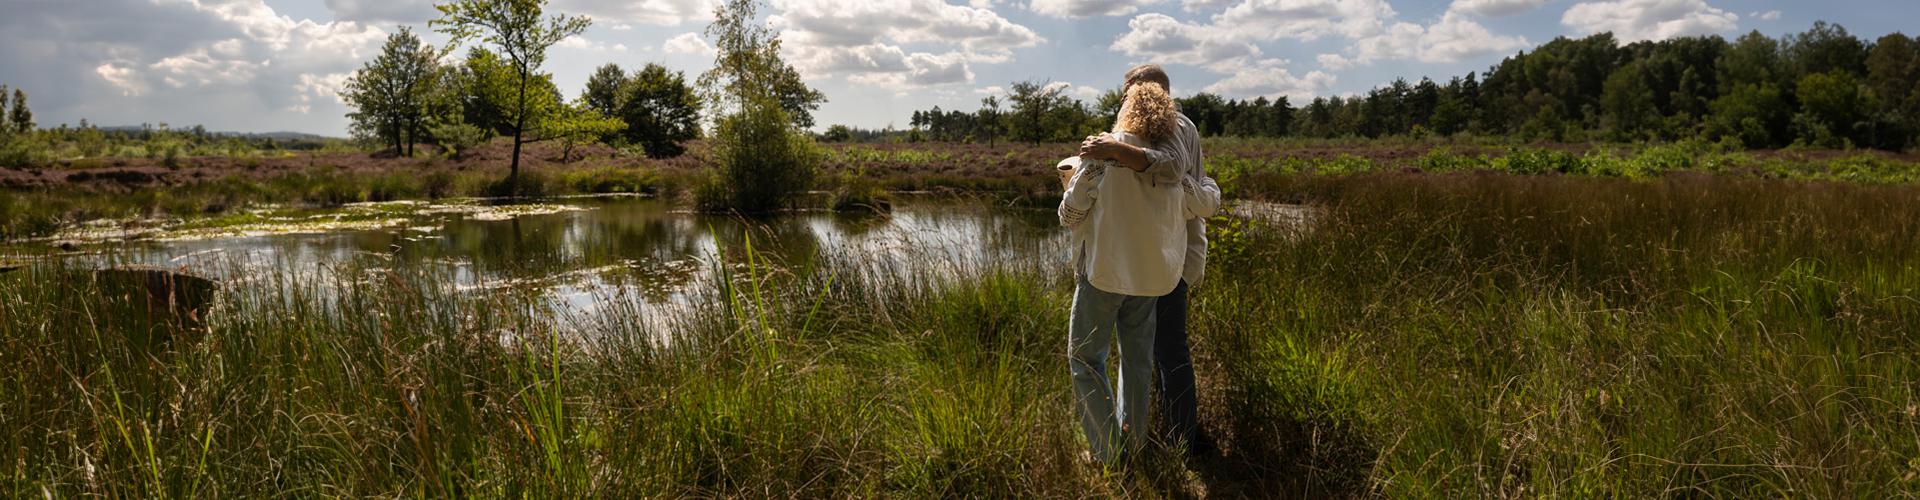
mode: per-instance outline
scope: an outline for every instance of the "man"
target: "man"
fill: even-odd
[[[1190,289],[1200,285],[1204,274],[1207,247],[1205,220],[1216,212],[1221,204],[1219,185],[1204,172],[1200,135],[1192,121],[1182,113],[1178,121],[1178,132],[1167,142],[1146,147],[1132,146],[1105,133],[1085,139],[1081,148],[1082,156],[1104,160],[1140,172],[1179,176],[1186,203],[1186,250],[1181,281],[1172,292],[1156,299],[1153,316],[1155,328],[1153,355],[1157,375],[1160,380],[1163,415],[1159,420],[1162,434],[1169,444],[1184,443],[1190,456],[1203,453],[1208,446],[1198,435],[1196,390],[1186,326]],[[1170,89],[1170,78],[1160,66],[1149,64],[1135,67],[1127,72],[1123,89],[1135,84],[1151,82]]]

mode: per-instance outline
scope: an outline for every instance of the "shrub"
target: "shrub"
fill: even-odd
[[[465,154],[473,148],[483,144],[491,137],[488,131],[480,127],[468,124],[461,120],[456,113],[453,120],[434,124],[429,131],[438,144],[449,151],[451,155],[457,158]]]
[[[746,102],[739,112],[722,118],[716,128],[714,155],[717,186],[706,186],[695,193],[704,196],[698,203],[705,208],[724,208],[746,213],[767,212],[785,207],[812,185],[814,174],[824,155],[809,137],[794,130],[786,114],[775,101],[762,99]]]

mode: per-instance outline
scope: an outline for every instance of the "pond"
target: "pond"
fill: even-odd
[[[761,271],[802,273],[829,259],[914,277],[966,272],[1004,261],[1066,261],[1066,235],[1050,210],[1002,207],[979,201],[910,197],[888,215],[803,212],[756,219],[687,212],[665,202],[638,198],[590,197],[546,200],[532,205],[493,206],[481,201],[439,203],[399,202],[354,205],[335,210],[257,214],[244,222],[216,228],[181,224],[166,230],[82,229],[67,237],[92,240],[68,252],[44,242],[0,250],[0,259],[35,265],[61,263],[70,268],[89,269],[123,265],[149,265],[174,268],[222,280],[227,288],[259,283],[354,283],[339,273],[391,269],[435,273],[465,293],[507,289],[532,295],[559,315],[594,315],[614,297],[623,297],[621,313],[657,312],[684,305],[692,292],[711,288],[720,265],[744,269],[748,244]]]

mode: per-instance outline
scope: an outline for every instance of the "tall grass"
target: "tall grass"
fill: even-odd
[[[934,272],[907,270],[832,249],[804,261],[770,261],[747,240],[723,245],[716,287],[696,292],[692,310],[652,322],[636,296],[604,295],[594,317],[552,312],[527,290],[456,291],[451,277],[371,260],[346,263],[333,284],[276,276],[232,285],[203,338],[156,348],[129,340],[134,318],[108,313],[115,302],[55,265],[0,276],[0,391],[0,489],[6,496],[79,495],[187,497],[271,494],[294,496],[1188,496],[1761,496],[1884,497],[1920,493],[1920,357],[1920,188],[1679,176],[1643,181],[1569,177],[1369,174],[1296,177],[1283,188],[1319,206],[1304,229],[1250,219],[1221,220],[1209,281],[1197,291],[1193,328],[1204,428],[1221,442],[1221,454],[1186,464],[1162,457],[1114,472],[1081,463],[1062,356],[1069,282],[1054,254]]]

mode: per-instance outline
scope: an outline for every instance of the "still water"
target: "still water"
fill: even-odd
[[[712,289],[718,267],[744,267],[746,245],[751,244],[759,266],[800,274],[829,259],[904,276],[927,277],[981,270],[997,262],[1066,261],[1066,235],[1050,210],[998,207],[984,202],[943,199],[908,199],[888,215],[806,212],[754,219],[686,212],[664,202],[633,198],[572,198],[545,202],[561,210],[507,211],[448,210],[444,205],[399,203],[378,208],[389,217],[375,227],[290,229],[306,233],[288,234],[269,230],[237,235],[140,239],[84,245],[79,252],[37,252],[13,248],[11,260],[45,263],[62,260],[70,268],[96,268],[130,264],[164,266],[220,279],[225,287],[267,286],[272,283],[352,284],[341,274],[381,268],[428,272],[445,277],[464,294],[504,290],[531,295],[558,315],[591,316],[612,297],[623,298],[623,311],[646,310],[661,312],[684,304],[692,292]]]

